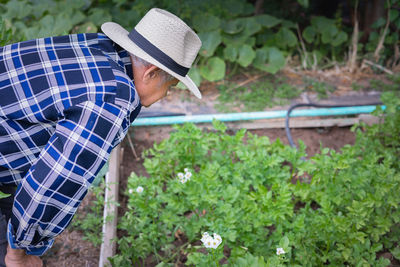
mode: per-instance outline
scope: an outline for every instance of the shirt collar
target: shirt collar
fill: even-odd
[[[133,75],[132,64],[130,58],[130,54],[125,50],[121,47],[115,43],[114,42],[114,46],[118,56],[120,60],[117,60],[120,62],[117,62],[119,65],[125,69],[125,73],[133,80]]]

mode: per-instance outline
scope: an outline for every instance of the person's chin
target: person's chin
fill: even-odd
[[[146,108],[150,107],[153,103],[147,104],[143,104],[142,102],[142,106],[146,107]]]

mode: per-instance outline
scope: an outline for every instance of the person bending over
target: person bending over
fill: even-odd
[[[52,246],[55,237],[64,231],[69,224],[92,182],[109,157],[111,150],[121,142],[143,105],[147,107],[164,97],[170,87],[181,81],[196,97],[201,98],[201,93],[187,74],[201,46],[201,41],[194,31],[176,16],[164,10],[152,8],[130,32],[114,22],[104,23],[101,28],[103,33],[76,34],[31,40],[0,47],[0,191],[12,192],[16,189],[14,198],[1,200],[0,231],[3,247],[0,253],[0,264],[10,266],[43,266],[40,257]]]

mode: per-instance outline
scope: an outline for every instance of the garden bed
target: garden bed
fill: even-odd
[[[294,140],[302,140],[307,145],[306,153],[310,156],[320,152],[321,143],[323,147],[328,147],[337,150],[347,144],[354,144],[355,137],[354,133],[350,131],[350,127],[332,127],[328,128],[291,129],[292,136]],[[131,128],[129,132],[133,138],[134,147],[137,155],[140,156],[143,151],[152,147],[154,143],[158,143],[169,137],[169,133],[173,130],[172,127],[164,127],[158,126],[156,127],[151,127]],[[122,169],[122,177],[128,177],[133,170],[139,175],[146,175],[145,169],[143,165],[143,158],[135,159],[135,158],[126,138],[123,143],[124,151]],[[258,129],[249,131],[260,136],[268,136],[272,142],[278,138],[285,144],[289,145],[284,129]],[[121,183],[122,190],[119,192],[123,192],[124,183]],[[127,180],[122,178],[122,182]],[[120,195],[121,198],[125,196]]]
[[[122,207],[121,229],[126,229],[119,232],[120,256],[114,259],[115,265],[143,262],[147,266],[155,266],[161,259],[169,265],[182,266],[186,263],[198,266],[215,262],[201,245],[200,238],[201,232],[214,229],[225,238],[225,245],[216,253],[220,263],[246,262],[270,260],[280,266],[285,260],[273,254],[274,247],[281,246],[289,253],[289,258],[298,262],[321,264],[327,261],[346,263],[346,256],[351,261],[350,265],[360,260],[387,266],[381,255],[390,256],[379,243],[379,237],[389,230],[381,227],[392,227],[387,218],[378,219],[374,206],[379,207],[382,200],[365,199],[366,192],[388,193],[388,203],[391,203],[395,188],[387,187],[385,183],[396,183],[398,177],[382,172],[382,167],[374,165],[376,155],[367,150],[367,156],[363,159],[366,139],[360,137],[356,146],[347,146],[342,154],[327,150],[329,142],[319,141],[325,132],[318,128],[301,134],[306,142],[318,143],[317,149],[310,147],[305,154],[304,146],[297,151],[285,146],[263,130],[254,131],[258,137],[245,135],[242,131],[224,133],[225,126],[215,123],[216,132],[202,131],[191,125],[181,127],[162,143],[149,152],[144,163],[149,176],[144,170],[134,166],[135,174],[130,176],[127,188],[121,184],[121,191],[130,197],[121,203],[127,203],[126,212]],[[137,140],[148,140],[155,136],[167,134],[153,127],[153,132],[133,133]],[[175,178],[185,167],[194,174],[193,181],[179,183]],[[334,137],[333,148],[339,149],[338,144],[346,140],[345,136],[334,136],[335,127],[326,136]],[[357,222],[358,233],[345,225],[352,221]],[[312,163],[301,159],[316,154]],[[134,161],[133,156],[127,157],[124,166]],[[247,247],[253,252],[265,258],[246,253]],[[139,186],[143,186],[144,193],[134,191]],[[363,256],[350,255],[353,248],[357,254],[361,252]],[[365,224],[368,217],[372,220],[370,225]],[[260,137],[269,136],[272,142]],[[295,138],[300,133],[293,131]],[[370,203],[359,207],[359,203]],[[313,252],[307,249],[313,245]],[[395,223],[397,214],[393,213]],[[291,254],[291,247],[296,254]],[[330,244],[336,248],[329,249]]]
[[[88,241],[82,240],[83,236],[82,232],[70,228],[57,238],[55,243],[49,252],[44,257],[45,266],[51,267],[68,266],[82,266],[93,267],[98,265],[100,246],[95,246]],[[349,127],[336,127],[332,128],[310,129],[292,129],[293,140],[302,139],[307,146],[307,154],[312,155],[319,152],[320,146],[320,142],[325,146],[338,150],[345,145],[354,143],[354,134],[350,131]],[[128,131],[133,137],[134,146],[137,154],[140,156],[143,151],[153,146],[154,142],[159,142],[168,137],[172,127],[140,127],[132,128]],[[126,188],[127,177],[134,171],[140,174],[145,174],[145,169],[143,166],[143,159],[135,160],[127,139],[122,142],[124,150],[119,200],[121,200],[122,206],[119,210],[120,215],[124,213],[127,196],[123,193]],[[250,131],[261,136],[268,136],[273,141],[279,138],[283,143],[288,144],[284,129],[262,129]],[[94,199],[94,194],[89,194],[82,204],[78,212],[80,216],[89,211],[89,207]]]
[[[339,151],[341,147],[347,144],[354,145],[355,133],[351,132],[349,127],[334,127],[330,128],[294,129],[291,130],[293,138],[297,144],[297,140],[302,140],[307,146],[306,152],[310,157],[319,152],[321,147],[327,147]],[[154,143],[158,143],[169,137],[172,127],[144,127],[142,128],[133,128],[130,133],[133,138],[135,146],[135,153],[140,156],[143,151],[153,147]],[[129,177],[132,171],[139,175],[148,176],[147,172],[143,165],[143,157],[135,158],[134,153],[129,145],[127,140],[124,141],[124,149],[122,169],[122,177]],[[284,144],[289,145],[284,129],[259,129],[247,131],[260,136],[266,136],[270,138],[271,142],[275,142],[279,138]],[[126,211],[126,205],[128,198],[126,193],[127,179],[120,180],[120,193],[119,197],[121,205],[119,212],[121,217]],[[189,241],[185,235],[178,231],[175,234],[176,239],[174,242],[174,246],[178,247]],[[187,259],[186,255],[183,252],[178,258],[178,266],[185,266],[184,263]],[[148,257],[145,262],[146,267],[155,266],[154,257]],[[118,238],[123,237],[125,233],[118,230]],[[230,250],[224,250],[225,257],[230,254]],[[202,242],[198,241],[193,244],[199,246]],[[234,134],[234,131],[227,131],[231,134]],[[199,250],[206,254],[206,250]],[[160,255],[164,254],[159,251]],[[220,263],[227,263],[223,261]]]
[[[118,212],[122,217],[126,210],[127,195],[125,195],[127,178],[133,171],[139,175],[148,176],[143,165],[143,160],[140,156],[144,150],[151,148],[155,144],[169,137],[172,127],[139,127],[137,128],[131,128],[129,133],[133,138],[135,151],[139,158],[135,158],[127,138],[122,144],[123,150],[123,163],[121,166],[120,195],[119,197],[121,205]],[[61,235],[56,241],[54,246],[44,258],[46,266],[98,266],[99,252],[101,246],[93,246],[89,241],[82,241],[83,233],[70,229]],[[338,151],[346,144],[354,144],[355,138],[355,134],[351,132],[349,127],[334,127],[330,128],[292,129],[293,140],[302,139],[307,146],[306,153],[310,156],[319,153],[321,147],[328,147]],[[288,144],[284,129],[260,129],[248,131],[259,136],[268,136],[272,142],[279,138],[284,144]],[[81,216],[85,216],[85,212],[89,212],[90,203],[95,195],[91,194],[84,202],[79,212]],[[399,266],[399,261],[395,260],[390,252],[386,251],[381,251],[376,256],[388,258],[393,263],[389,266]],[[175,235],[176,239],[173,244],[178,247],[187,241],[187,237],[178,231]],[[148,257],[145,263],[146,267],[155,266],[154,258]],[[187,260],[186,255],[182,254],[179,258],[178,266],[185,266],[181,263]],[[230,250],[224,250],[225,256],[229,256]],[[119,230],[118,235],[121,237],[125,234]],[[193,245],[201,245],[200,240]],[[197,251],[204,252],[206,251],[201,249]],[[230,134],[235,134],[231,130]]]
[[[126,197],[126,180],[133,171],[139,175],[147,176],[140,154],[145,150],[152,147],[154,143],[158,143],[170,136],[171,127],[133,127],[128,131],[133,140],[135,153],[140,157],[136,159],[126,137],[122,144],[123,149],[123,162],[121,166],[120,191],[119,199],[121,204],[119,211],[119,216],[123,216],[126,210],[127,195]],[[82,241],[83,235],[81,231],[70,228],[57,239],[52,249],[43,257],[47,266],[98,266],[100,246],[93,246],[89,241]],[[305,142],[307,155],[311,156],[320,152],[321,145],[339,151],[345,144],[354,144],[355,136],[349,127],[332,127],[328,128],[291,129],[294,141],[300,139]],[[206,113],[217,112],[216,106],[221,105],[217,100],[219,93],[214,85],[206,84],[202,88],[204,106],[196,100],[189,97],[187,92],[178,90],[156,105],[152,106],[152,110],[161,110],[167,107],[169,111],[187,114]],[[350,84],[338,92],[333,94],[329,93],[331,97],[322,101],[327,102],[336,97],[339,101],[365,98],[368,102],[371,97],[375,99],[380,95],[369,91],[359,92],[351,91]],[[261,136],[268,136],[272,142],[279,138],[284,144],[288,144],[284,129],[259,129],[248,131]],[[94,200],[94,194],[90,193],[78,211],[78,217],[84,217],[89,213]],[[311,96],[311,101],[317,100],[317,95],[305,92],[293,101],[303,102]],[[399,264],[388,251],[380,251],[378,256],[389,258],[392,262],[393,267]],[[184,242],[186,237],[177,231],[174,245]],[[275,106],[264,110],[286,109],[288,102],[284,106]],[[146,262],[147,266],[155,266],[149,257]],[[185,255],[181,255],[180,262],[186,261]],[[124,233],[119,230],[118,234],[121,238]],[[230,130],[229,134],[234,134],[235,130]],[[201,245],[200,240],[193,245]],[[290,84],[297,84],[291,80]],[[231,111],[245,111],[240,109]]]
[[[197,266],[209,266],[217,262],[240,266],[239,262],[259,262],[264,266],[282,266],[286,262],[315,266],[323,264],[338,264],[357,265],[362,262],[376,266],[388,266],[390,262],[380,256],[390,256],[389,249],[398,259],[398,228],[399,216],[397,208],[398,182],[398,166],[396,162],[398,131],[390,120],[391,115],[395,121],[398,115],[391,114],[382,126],[375,126],[365,133],[359,132],[354,146],[346,146],[341,153],[328,149],[323,141],[312,161],[304,161],[313,151],[306,152],[305,145],[300,144],[298,150],[285,146],[282,142],[260,137],[261,131],[256,135],[241,131],[231,132],[221,123],[213,122],[215,131],[202,131],[193,125],[187,125],[180,127],[161,143],[149,151],[143,164],[149,175],[138,169],[129,178],[127,188],[121,190],[128,196],[126,210],[121,209],[122,213],[119,236],[120,251],[113,261],[117,266],[138,263],[154,266],[161,261],[165,262],[159,266],[182,266],[186,264]],[[201,232],[208,231],[217,231],[225,239],[224,244],[217,251],[205,250],[200,241]],[[288,258],[274,255],[273,250],[281,247],[288,253]],[[156,129],[153,135],[148,132],[141,137],[136,133],[134,137],[146,139],[163,133]],[[183,169],[189,176],[180,181]],[[314,142],[319,138],[306,134]],[[389,106],[389,112],[397,111]],[[336,144],[344,138],[336,138]]]

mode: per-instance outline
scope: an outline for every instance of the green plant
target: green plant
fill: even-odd
[[[395,156],[400,156],[400,135],[398,134],[400,131],[400,93],[397,91],[393,92],[386,92],[382,93],[381,99],[386,106],[385,110],[379,107],[374,111],[374,115],[380,117],[382,121],[380,124],[374,125],[368,128],[368,130],[363,136],[360,131],[358,138],[363,141],[365,146],[368,145],[373,149],[377,151],[384,156],[381,157],[388,157],[391,154]],[[396,168],[400,168],[400,163],[397,161],[392,162]],[[373,141],[368,144],[369,140],[373,140]],[[366,126],[362,124],[363,127],[367,127]],[[389,155],[385,155],[387,152]]]
[[[220,94],[217,100],[221,103],[216,107],[220,111],[229,111],[241,109],[247,111],[258,111],[262,110],[266,107],[270,107],[277,104],[285,104],[288,99],[292,99],[297,97],[301,94],[301,90],[283,81],[285,80],[268,77],[258,81],[254,82],[248,86],[236,86],[238,84],[226,82],[218,87]]]
[[[0,191],[0,199],[9,197],[10,195],[11,194],[6,194]]]
[[[371,89],[384,92],[391,91],[399,91],[400,81],[400,75],[388,75],[388,77],[389,81],[384,81],[376,79],[371,79],[370,81],[370,85]]]
[[[335,88],[335,87],[324,82],[321,82],[311,78],[307,77],[306,76],[303,80],[304,84],[304,89],[308,91],[315,92],[316,92],[319,99],[324,98],[325,98],[329,95],[327,94],[330,93],[334,92]]]
[[[359,91],[363,89],[363,86],[355,82],[353,82],[351,86],[352,88],[352,90],[357,91]]]
[[[262,110],[266,107],[273,105],[273,88],[271,83],[267,82],[264,82],[259,84],[254,84],[248,87],[241,86],[233,90],[228,85],[221,85],[218,87],[220,94],[218,97],[218,101],[221,103],[216,107],[220,111],[230,111],[235,110],[242,109],[246,111],[257,111]]]
[[[87,0],[83,1],[75,0],[68,1],[54,0],[35,1],[27,0],[7,0],[0,3],[0,9],[7,28],[12,32],[12,42],[29,39],[66,34],[86,32],[99,32],[101,24],[107,21],[115,21],[127,29],[131,29],[149,9],[156,6],[170,11],[182,18],[193,28],[197,31],[203,43],[199,56],[193,65],[190,74],[199,86],[202,79],[213,81],[221,80],[236,73],[239,68],[253,67],[261,71],[274,74],[285,66],[287,57],[296,55],[299,42],[296,34],[297,28],[296,23],[301,23],[305,28],[301,35],[305,42],[302,56],[307,57],[305,68],[318,65],[327,58],[334,60],[347,49],[347,34],[338,13],[335,20],[322,17],[313,17],[310,23],[306,18],[293,19],[298,11],[305,12],[310,5],[308,0],[292,1],[290,9],[286,9],[286,3],[272,2],[265,3],[265,9],[269,12],[255,15],[255,6],[248,1],[244,0],[225,1],[221,0],[206,1],[202,0],[139,0],[131,1],[125,0],[99,1]],[[396,37],[388,37],[395,45]],[[397,15],[394,7],[392,19]],[[397,26],[397,20],[392,20]]]
[[[119,240],[119,247],[123,256],[116,256],[114,260],[115,265],[127,265],[144,258],[150,253],[157,253],[161,248],[168,256],[157,260],[163,261],[171,257],[176,260],[175,251],[183,250],[193,254],[196,246],[188,248],[189,244],[200,239],[201,233],[210,229],[224,237],[224,243],[231,247],[239,241],[244,247],[259,250],[255,247],[271,248],[273,252],[278,244],[269,244],[261,237],[270,232],[267,228],[260,227],[265,222],[272,222],[274,218],[281,220],[291,213],[290,205],[283,209],[284,204],[290,202],[289,186],[281,188],[282,195],[270,197],[280,199],[283,203],[271,206],[261,199],[255,203],[257,191],[266,189],[262,186],[264,171],[269,167],[270,179],[277,182],[290,174],[288,167],[281,174],[279,162],[283,161],[283,157],[272,156],[267,164],[261,160],[274,150],[290,149],[278,143],[269,149],[269,139],[251,136],[248,146],[242,143],[245,132],[240,130],[234,137],[224,134],[226,129],[224,125],[214,122],[218,132],[203,133],[192,125],[187,125],[171,136],[169,140],[157,145],[146,154],[153,159],[147,159],[144,163],[152,178],[139,177],[134,174],[128,179],[128,188],[133,189],[140,185],[144,188],[144,192],[130,196],[128,206],[129,210],[121,221],[120,228],[126,231],[126,237]],[[193,177],[183,185],[176,177],[185,167],[193,171]],[[171,246],[178,230],[185,234],[189,242],[179,247]],[[261,220],[254,225],[254,221],[263,206],[271,212],[262,216]],[[250,172],[250,165],[254,171]]]
[[[8,44],[12,41],[12,34],[11,29],[6,29],[6,27],[2,18],[0,21],[0,46],[4,46]]]
[[[119,226],[124,235],[118,242],[120,253],[111,259],[114,266],[128,266],[145,261],[160,266],[167,266],[180,261],[182,256],[187,256],[187,265],[208,266],[214,263],[199,241],[205,231],[216,232],[222,237],[224,250],[228,252],[229,257],[217,251],[218,264],[228,262],[232,267],[250,263],[256,266],[320,266],[327,265],[342,266],[346,265],[387,266],[389,261],[376,255],[381,251],[392,251],[393,255],[398,255],[398,226],[400,222],[400,211],[398,197],[400,193],[400,167],[398,162],[400,146],[400,105],[399,98],[384,94],[383,100],[387,106],[386,110],[376,110],[376,115],[385,116],[384,123],[370,127],[362,124],[357,128],[357,140],[354,146],[346,146],[339,152],[325,148],[309,160],[305,160],[305,145],[300,142],[299,150],[284,145],[278,140],[271,144],[267,137],[259,137],[241,130],[232,135],[228,135],[224,124],[214,121],[215,131],[204,132],[191,124],[177,127],[170,137],[144,153],[146,167],[149,177],[141,177],[132,173],[128,180],[129,198],[125,215],[121,218]],[[183,170],[191,172],[188,179],[181,179]],[[144,190],[134,192],[140,185]],[[282,249],[285,254],[278,254],[278,249]]]
[[[103,219],[103,213],[105,201],[104,196],[105,184],[102,180],[99,185],[90,188],[88,194],[94,198],[91,202],[89,206],[83,211],[78,211],[78,212],[72,221],[72,228],[79,230],[83,232],[83,240],[88,240],[96,246],[99,246],[102,242],[102,228],[104,220]],[[110,218],[105,219],[109,220]]]
[[[257,16],[248,16],[242,17],[242,13],[225,20],[222,20],[215,16],[209,16],[206,20],[203,15],[198,19],[193,21],[194,28],[200,32],[199,35],[203,43],[200,53],[199,68],[201,76],[210,81],[220,80],[225,77],[226,67],[226,63],[229,62],[233,65],[231,72],[235,72],[238,66],[247,67],[251,65],[260,70],[271,73],[275,73],[285,65],[285,60],[284,53],[279,49],[279,45],[283,48],[292,47],[296,45],[297,41],[296,37],[288,27],[284,26],[278,27],[280,25],[285,25],[283,21],[272,16],[265,14]],[[276,33],[271,29],[278,28]]]
[[[294,86],[284,82],[278,85],[277,86],[275,92],[274,97],[280,99],[292,99],[297,97],[301,94],[301,90],[298,88]]]
[[[335,20],[326,18],[327,17],[316,16],[311,19],[311,25],[307,26],[302,32],[302,36],[307,43],[311,46],[311,52],[304,51],[307,54],[303,55],[306,60],[306,65],[309,67],[313,65],[319,65],[324,57],[330,57],[334,62],[338,54],[339,56],[343,52],[345,48],[344,44],[348,41],[348,35]]]
[[[399,63],[397,57],[393,51],[398,48],[399,37],[400,23],[400,14],[398,8],[400,1],[398,0],[386,0],[385,3],[385,8],[387,12],[386,16],[378,19],[373,23],[372,27],[373,31],[369,35],[368,41],[365,46],[366,56],[369,54],[373,55],[375,61],[382,64],[387,63],[391,63],[392,67]]]

